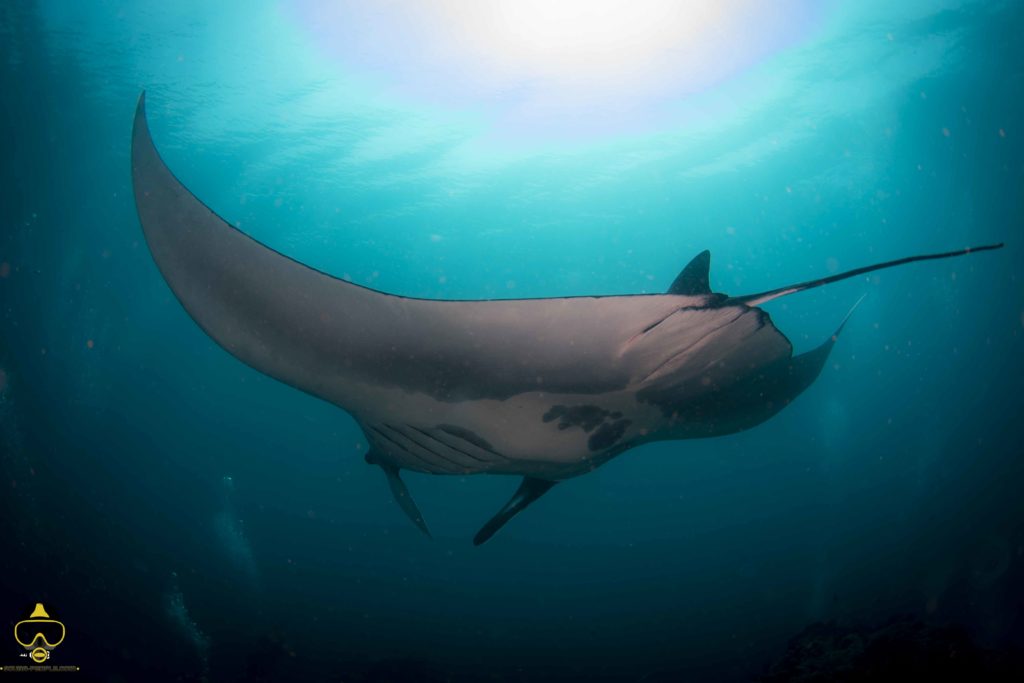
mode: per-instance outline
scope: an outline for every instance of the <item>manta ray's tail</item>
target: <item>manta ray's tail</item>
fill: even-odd
[[[764,292],[730,298],[729,302],[743,303],[751,307],[756,306],[786,295],[828,284],[873,271],[897,266],[918,261],[956,257],[965,255],[975,252],[1003,248],[1003,243],[996,244],[971,247],[955,251],[933,254],[912,256],[863,267],[826,277],[775,289]]]

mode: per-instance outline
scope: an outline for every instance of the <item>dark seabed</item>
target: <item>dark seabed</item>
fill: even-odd
[[[0,666],[29,665],[10,630],[40,603],[67,631],[47,665],[80,667],[81,681],[705,681],[1024,680],[1024,51],[1024,3],[974,0],[719,2],[504,3],[491,16],[480,3],[7,1],[0,10]],[[365,438],[349,414],[245,367],[209,339],[177,303],[146,248],[132,198],[129,143],[135,100],[145,88],[154,138],[170,167],[209,205],[245,232],[304,263],[364,285],[406,296],[473,299],[664,292],[691,256],[710,248],[712,288],[732,294],[756,292],[893,258],[1005,241],[1004,250],[880,271],[764,305],[799,352],[821,343],[860,296],[866,294],[815,385],[765,425],[728,437],[647,444],[560,486],[479,548],[470,539],[517,487],[513,477],[404,475],[435,537],[423,537],[394,503],[380,469],[364,464]]]

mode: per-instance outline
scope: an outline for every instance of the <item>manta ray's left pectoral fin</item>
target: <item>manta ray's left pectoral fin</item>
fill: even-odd
[[[558,482],[525,476],[521,484],[512,497],[504,507],[482,527],[473,540],[474,545],[478,546],[485,542],[514,516],[531,504],[554,486]]]
[[[400,475],[399,468],[395,465],[377,460],[368,455],[367,462],[378,464],[384,472],[394,499],[409,518],[427,537],[432,538],[428,528],[419,510]]]

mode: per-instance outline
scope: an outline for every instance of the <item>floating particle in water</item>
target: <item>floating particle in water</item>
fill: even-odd
[[[944,127],[942,129],[942,133],[944,137],[950,137],[950,131],[948,128]]]
[[[5,278],[9,277],[11,268],[9,262],[5,261],[0,264],[0,278]]]
[[[1006,136],[1006,133],[1004,129],[1002,128],[1001,127],[998,131],[999,136],[1003,138],[1007,137]]]
[[[91,339],[87,339],[86,344],[87,348],[91,349],[94,348],[94,341]]]

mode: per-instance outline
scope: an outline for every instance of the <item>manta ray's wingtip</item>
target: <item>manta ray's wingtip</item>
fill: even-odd
[[[142,90],[138,98],[134,116],[132,136],[133,151],[137,145],[142,145],[143,142],[148,140],[150,144],[152,144],[149,132],[146,110],[146,91]]]
[[[794,397],[811,385],[821,372],[839,336],[854,312],[867,295],[863,294],[850,309],[834,332],[829,336],[817,347],[808,351],[792,357],[788,365],[789,380],[793,382],[791,386],[795,389]]]
[[[831,340],[834,342],[838,337],[854,312],[866,297],[868,293],[863,293],[853,305],[844,317],[840,324],[832,335]]]
[[[146,114],[146,92],[143,88],[138,97],[135,112],[136,121],[141,117],[144,121]]]

